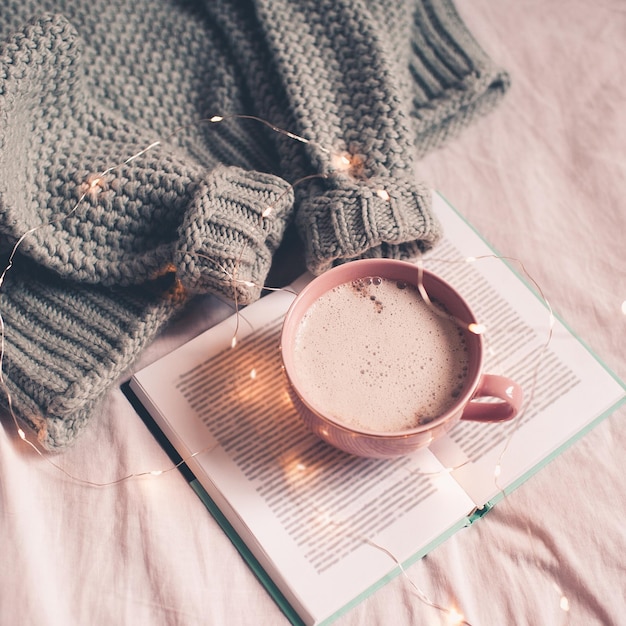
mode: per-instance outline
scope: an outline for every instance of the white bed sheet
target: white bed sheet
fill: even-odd
[[[626,298],[626,53],[626,6],[622,0],[501,0],[458,0],[459,10],[482,46],[512,73],[513,87],[502,105],[446,147],[421,162],[418,175],[446,196],[502,253],[521,259],[556,311],[621,379],[626,379],[626,316],[621,307]],[[178,471],[99,488],[77,484],[21,443],[10,419],[0,419],[0,623],[9,625],[210,624],[281,624],[287,622]],[[533,625],[616,626],[626,623],[626,486],[626,411],[623,407],[494,508],[482,521],[456,534],[406,573],[435,603],[458,609],[473,626]],[[117,388],[73,448],[51,458],[72,475],[99,483],[132,473],[168,467],[167,457]],[[447,616],[421,601],[404,577],[399,577],[336,621],[341,626],[368,624],[450,624]],[[195,303],[185,318],[141,356],[139,367],[228,314],[229,306],[207,297]],[[556,586],[569,598],[570,611],[562,611]]]

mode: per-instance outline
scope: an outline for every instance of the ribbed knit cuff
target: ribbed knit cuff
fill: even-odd
[[[431,212],[431,192],[425,187],[397,179],[389,180],[387,185],[342,178],[338,186],[303,200],[296,216],[296,223],[305,246],[307,267],[312,273],[319,274],[337,263],[364,257],[412,258],[434,245],[441,235],[440,225]]]
[[[209,292],[232,299],[236,297],[239,303],[247,304],[258,298],[270,268],[273,254],[281,241],[293,202],[293,189],[287,182],[270,174],[244,170],[234,167],[217,167],[200,185],[178,233],[178,242],[174,257],[174,264],[178,277],[185,288],[192,293]]]
[[[436,243],[441,231],[430,211],[430,194],[411,183],[417,160],[467,126],[480,114],[487,112],[504,95],[509,83],[507,74],[491,61],[470,34],[450,0],[374,0],[368,3],[338,2],[331,0],[255,0],[256,16],[263,28],[271,60],[262,65],[263,50],[251,35],[241,44],[245,70],[253,84],[262,82],[282,87],[258,91],[267,97],[259,101],[260,113],[266,116],[275,110],[290,112],[289,129],[312,140],[306,144],[277,140],[282,176],[294,181],[318,174],[327,178],[327,186],[309,181],[310,197],[298,186],[295,215],[307,252],[307,265],[315,274],[342,260],[375,255],[410,257]],[[361,169],[353,179],[336,170],[335,156],[344,152],[364,158]],[[376,194],[377,181],[382,181],[390,200]],[[225,30],[230,26],[233,38],[238,44],[241,39],[225,19]],[[234,14],[239,3],[226,3]],[[246,24],[241,7],[237,16]],[[268,76],[273,68],[278,80]]]
[[[152,341],[159,330],[183,304],[165,281],[153,283],[150,287],[135,287],[113,290],[107,288],[70,282],[60,279],[51,272],[32,266],[23,258],[7,276],[0,294],[0,303],[4,324],[3,378],[7,388],[0,391],[0,402],[6,406],[8,392],[14,412],[36,431],[39,442],[49,450],[61,449],[71,444],[93,416],[93,411],[106,392],[130,366],[143,348]]]
[[[467,126],[476,117],[490,111],[501,99],[510,86],[510,78],[506,71],[494,64],[464,24],[451,0],[422,0],[415,3],[414,24],[409,65],[412,78],[413,113],[416,133],[416,149],[418,157],[439,146]]]

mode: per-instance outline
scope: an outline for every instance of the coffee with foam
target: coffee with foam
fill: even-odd
[[[416,427],[442,415],[456,403],[466,383],[469,367],[469,356],[463,332],[455,322],[439,312],[423,300],[417,288],[404,282],[381,278],[364,278],[341,284],[319,297],[305,313],[296,332],[294,351],[294,362],[300,392],[311,400],[317,410],[352,429],[385,433],[397,432]]]

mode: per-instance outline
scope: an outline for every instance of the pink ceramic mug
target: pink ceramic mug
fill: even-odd
[[[403,455],[429,445],[433,440],[447,432],[461,419],[486,422],[497,422],[510,419],[517,415],[522,401],[522,390],[517,383],[506,377],[483,373],[483,337],[467,328],[479,324],[466,302],[450,285],[435,275],[408,262],[385,259],[367,259],[350,262],[333,268],[310,282],[293,301],[284,321],[281,338],[282,362],[292,400],[307,427],[326,442],[349,453],[366,457],[389,458]],[[429,417],[427,421],[395,430],[357,426],[333,414],[325,408],[319,393],[311,391],[310,385],[304,384],[302,371],[298,370],[295,351],[303,318],[318,299],[340,286],[356,284],[360,281],[392,281],[397,285],[409,285],[424,290],[431,300],[441,305],[445,310],[444,316],[459,321],[455,329],[464,342],[464,378],[453,399],[440,413]],[[332,376],[341,381],[353,366],[349,363],[342,368],[333,365]],[[355,316],[355,309],[341,309],[337,315],[337,324],[342,316]],[[386,394],[385,389],[377,382],[377,393]],[[487,398],[499,400],[496,402],[484,402]],[[416,296],[421,299],[415,289],[410,289]],[[368,329],[363,327],[362,332],[367,335]],[[417,334],[415,340],[422,341]]]

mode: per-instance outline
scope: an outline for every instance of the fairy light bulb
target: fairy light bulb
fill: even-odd
[[[621,308],[622,314],[626,315],[626,301],[625,299],[622,303]]]
[[[388,192],[384,189],[380,188],[382,189],[377,189],[376,192],[377,196],[383,200],[388,202],[390,200],[390,196]]]
[[[479,335],[483,334],[486,332],[486,328],[483,324],[477,323],[471,323],[467,326],[468,330],[474,334]]]
[[[349,172],[352,165],[352,161],[350,156],[346,153],[333,153],[331,156],[331,162],[335,170],[341,172]]]
[[[452,609],[448,609],[448,614],[447,618],[449,626],[458,626],[465,621],[464,615],[458,611],[454,608],[450,608]]]
[[[104,188],[104,181],[102,173],[98,175],[92,175],[86,179],[86,180],[82,185],[83,194],[77,203],[72,212],[76,209],[81,202],[87,197],[93,200]]]
[[[554,589],[559,596],[559,608],[565,612],[569,612],[570,606],[569,600],[563,592],[561,588],[556,581],[552,581],[552,585]]]

